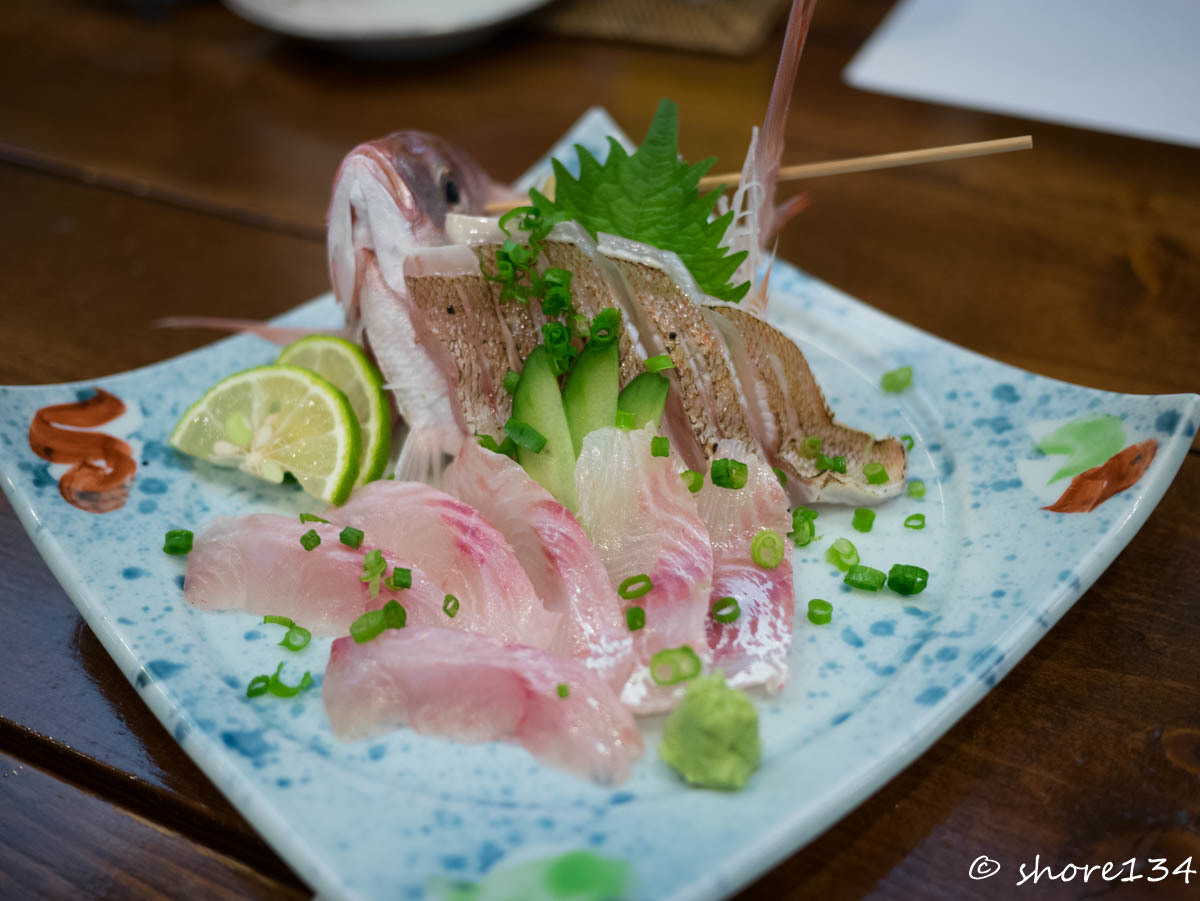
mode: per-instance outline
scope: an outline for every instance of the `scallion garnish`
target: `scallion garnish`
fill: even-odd
[[[311,632],[303,627],[292,625],[285,634],[283,638],[278,644],[290,651],[297,652],[303,649],[310,643],[311,637]]]
[[[703,486],[704,477],[702,473],[690,469],[682,471],[681,475],[690,492],[694,494],[700,491]]]
[[[777,467],[772,467],[772,470],[776,475],[782,487],[786,487],[787,483],[787,475],[783,470]]]
[[[827,549],[826,560],[842,572],[847,572],[859,563],[860,558],[856,548],[848,539],[839,538]]]
[[[278,615],[265,615],[263,618],[263,624],[271,624],[280,625],[289,628],[293,627],[295,624],[293,620],[287,617]]]
[[[392,629],[401,629],[406,626],[407,616],[406,609],[397,601],[393,599],[388,601],[382,608],[386,627]]]
[[[298,515],[300,523],[316,522],[326,524],[330,521],[311,513],[302,513]]]
[[[898,594],[911,595],[920,593],[927,587],[929,574],[927,570],[917,566],[909,565],[895,564],[891,568],[887,578],[887,586]]]
[[[380,550],[376,549],[365,554],[363,562],[363,572],[360,577],[361,582],[368,583],[370,596],[376,599],[379,594],[381,582],[387,569],[387,563]]]
[[[629,577],[622,581],[618,587],[618,595],[624,599],[630,600],[642,597],[653,589],[653,583],[649,576],[643,573]]]
[[[510,416],[504,427],[506,434],[518,447],[539,454],[545,446],[548,439],[530,425]]]
[[[852,525],[855,530],[866,533],[871,531],[876,517],[875,511],[868,508],[856,508],[853,514],[852,521]]]
[[[761,529],[752,540],[750,549],[751,559],[757,566],[768,569],[775,569],[782,561],[785,554],[785,542],[783,537],[777,532],[771,529]]]
[[[832,471],[845,474],[847,470],[847,465],[846,458],[841,455],[831,457],[827,456],[823,453],[816,454],[815,464],[818,472],[825,471]]]
[[[512,370],[507,370],[503,380],[503,386],[506,392],[511,395],[515,393],[517,385],[520,379],[520,374]]]
[[[654,436],[651,441],[651,455],[655,457],[668,457],[670,452],[670,446],[668,438],[661,436]]]
[[[311,529],[300,537],[299,542],[302,547],[307,551],[312,551],[321,544],[321,540],[320,536],[315,529]]]
[[[881,571],[865,565],[855,565],[845,574],[844,583],[852,587],[873,591],[878,591],[883,587],[887,579],[886,574]]]
[[[793,530],[787,534],[799,548],[807,545],[815,538],[815,519],[819,516],[818,512],[803,506],[798,506],[792,510],[792,518]]]
[[[556,687],[556,691],[559,698],[564,699],[569,697],[569,685],[565,683],[559,683]]]
[[[636,423],[633,413],[630,411],[617,409],[615,417],[615,427],[626,430],[632,430]]]
[[[740,606],[736,598],[732,597],[724,597],[713,603],[711,609],[711,613],[714,620],[721,623],[729,623],[737,620],[740,615]]]
[[[921,480],[911,480],[907,486],[907,493],[909,497],[918,498],[923,498],[926,493],[926,488],[925,483]]]
[[[270,681],[270,675],[262,674],[251,679],[247,687],[246,696],[251,698],[261,696],[267,692]]]
[[[885,484],[888,480],[888,474],[885,467],[881,464],[877,462],[867,463],[863,468],[863,473],[868,484]]]
[[[900,436],[900,440],[904,445],[907,451],[912,451],[914,446],[914,441],[913,436],[906,434]]]
[[[454,618],[459,610],[460,606],[459,600],[452,594],[446,594],[444,598],[443,607],[443,611],[449,618]]]
[[[166,532],[163,547],[164,552],[170,555],[186,555],[192,550],[194,536],[192,531],[185,529],[177,529]]]
[[[925,518],[924,514],[918,513],[909,516],[905,519],[903,525],[907,528],[917,530],[922,530],[925,526]]]
[[[635,605],[627,608],[625,612],[625,617],[628,629],[631,631],[636,631],[641,629],[645,626],[646,618],[644,608]]]
[[[689,645],[684,645],[680,647],[662,650],[651,656],[649,663],[649,670],[651,677],[657,684],[665,686],[673,685],[692,678],[701,672],[701,661]]]
[[[309,687],[313,681],[309,671],[305,671],[299,683],[293,686],[283,682],[280,676],[284,664],[281,662],[274,673],[269,677],[268,690],[274,696],[283,698],[294,697]]]
[[[713,461],[710,477],[713,484],[728,489],[740,489],[744,487],[748,478],[748,468],[745,463],[727,458],[723,458]]]
[[[385,613],[381,610],[374,610],[363,614],[351,624],[350,633],[355,642],[360,644],[365,643],[377,637],[388,627]]]
[[[807,436],[802,443],[802,452],[804,456],[811,458],[816,457],[821,451],[823,447],[823,442],[820,436]]]
[[[361,545],[364,535],[363,531],[349,526],[341,530],[339,534],[339,539],[341,543],[357,550]]]
[[[807,613],[807,617],[809,621],[816,625],[820,625],[827,624],[831,621],[833,608],[831,604],[827,601],[822,599],[811,599],[808,604]]]
[[[903,391],[911,385],[913,380],[913,369],[909,366],[904,366],[883,374],[881,378],[880,385],[883,391],[891,393],[898,393]]]
[[[646,371],[654,373],[675,368],[673,362],[668,354],[659,354],[646,359],[645,366]]]
[[[591,324],[589,342],[599,349],[607,347],[612,341],[618,339],[621,317],[620,311],[616,308],[607,308],[594,317]]]
[[[395,567],[392,573],[385,582],[385,586],[391,590],[396,591],[410,588],[412,584],[412,572],[410,568]]]

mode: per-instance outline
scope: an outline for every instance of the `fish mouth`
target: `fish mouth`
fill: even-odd
[[[389,155],[373,143],[358,146],[347,159],[355,158],[362,159],[369,163],[368,170],[388,191],[397,209],[414,228],[422,212],[413,193],[402,179]]]

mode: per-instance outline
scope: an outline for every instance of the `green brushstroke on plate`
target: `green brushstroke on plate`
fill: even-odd
[[[527,861],[494,870],[478,883],[433,878],[429,886],[431,893],[441,901],[622,901],[630,896],[633,870],[629,863],[620,859],[603,857],[587,851],[573,851],[554,857]]]
[[[1061,478],[1072,477],[1102,464],[1123,448],[1125,443],[1125,432],[1120,419],[1114,416],[1074,420],[1060,427],[1041,439],[1036,446],[1045,455],[1064,455],[1068,457],[1066,463],[1053,475],[1047,484],[1052,484]]]

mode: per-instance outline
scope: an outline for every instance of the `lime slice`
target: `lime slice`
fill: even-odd
[[[388,462],[391,431],[390,405],[378,370],[359,346],[346,340],[330,336],[314,335],[302,339],[285,348],[275,362],[307,368],[328,380],[346,395],[360,424],[362,436],[362,452],[356,486],[380,478]]]
[[[283,365],[256,367],[227,377],[213,387],[185,413],[168,440],[174,448],[220,466],[235,467],[274,483],[280,483],[289,471],[309,494],[338,505],[348,497],[359,471],[361,440],[359,424],[345,395],[331,383],[307,369]]]

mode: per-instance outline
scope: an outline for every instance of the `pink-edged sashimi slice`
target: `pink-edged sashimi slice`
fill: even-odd
[[[237,610],[255,614],[285,616],[317,635],[346,635],[353,620],[394,598],[404,606],[409,622],[440,626],[447,617],[442,609],[445,591],[408,560],[392,559],[388,563],[412,569],[412,587],[394,592],[382,586],[378,596],[372,598],[368,584],[362,581],[365,554],[373,548],[365,543],[357,550],[339,542],[340,526],[317,523],[300,523],[296,517],[273,514],[255,514],[242,517],[216,519],[197,538],[188,557],[183,596],[191,605],[210,610]],[[322,541],[310,551],[301,546],[300,537],[312,529]]]
[[[709,617],[707,627],[714,668],[723,670],[727,683],[738,688],[764,684],[771,692],[780,689],[787,680],[787,658],[791,641],[795,603],[790,541],[786,537],[791,527],[787,496],[775,473],[755,451],[726,454],[747,464],[747,483],[740,489],[722,488],[707,480],[696,498],[698,510],[707,527],[713,552],[712,603],[730,596],[737,600],[740,613],[737,619],[726,624]],[[751,542],[762,529],[772,529],[785,539],[785,551],[782,561],[773,570],[756,565],[751,556]]]
[[[622,701],[640,715],[672,708],[682,696],[683,686],[661,687],[650,677],[648,661],[659,650],[689,646],[704,662],[709,656],[705,627],[712,584],[713,558],[708,533],[698,513],[696,503],[670,457],[654,457],[650,451],[655,429],[650,425],[640,430],[605,428],[592,431],[584,439],[576,470],[579,518],[598,553],[613,587],[636,575],[648,575],[653,587],[641,597],[622,601],[626,608],[637,605],[645,611],[645,625],[633,633],[636,665],[622,692]]]
[[[511,645],[480,635],[433,627],[412,626],[388,630],[369,642],[358,644],[348,637],[334,641],[323,684],[324,704],[335,733],[344,740],[358,740],[400,727],[464,743],[503,741],[518,744],[543,763],[607,784],[625,781],[642,750],[642,740],[632,716],[605,681],[582,662],[528,646]]]
[[[508,542],[478,511],[450,495],[422,483],[382,480],[357,488],[344,505],[327,510],[321,515],[333,522],[363,530],[365,542],[384,549],[384,557],[411,560],[459,600],[455,626],[509,643],[549,648],[555,640],[562,616],[546,610]]]
[[[589,538],[571,512],[509,457],[482,448],[475,441],[466,441],[454,463],[445,472],[443,486],[448,492],[480,512],[507,539],[547,609],[564,614],[559,638],[550,649],[583,661],[619,692],[633,668],[633,644],[613,585]]]

